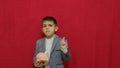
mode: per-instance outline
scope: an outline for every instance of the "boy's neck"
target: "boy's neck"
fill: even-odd
[[[54,37],[55,35],[54,33],[52,36],[48,37],[46,35],[46,39],[50,39]]]

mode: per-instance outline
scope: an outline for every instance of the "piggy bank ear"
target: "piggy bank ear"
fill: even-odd
[[[46,52],[45,50],[44,54],[48,54],[47,50]]]

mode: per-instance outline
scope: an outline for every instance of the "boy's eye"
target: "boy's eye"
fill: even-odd
[[[50,27],[54,26],[50,24],[49,24]]]
[[[51,24],[47,24],[49,25],[45,25],[41,26],[44,28],[47,27],[52,27],[54,25]]]
[[[43,27],[46,27],[46,25],[43,25]]]

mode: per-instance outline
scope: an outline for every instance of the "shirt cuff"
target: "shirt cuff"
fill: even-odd
[[[67,48],[63,49],[61,48],[62,51],[65,55],[68,51],[68,49]]]

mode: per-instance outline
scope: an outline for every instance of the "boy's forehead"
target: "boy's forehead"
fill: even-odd
[[[54,24],[54,22],[52,21],[43,21],[43,24]]]

